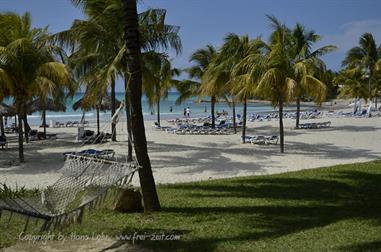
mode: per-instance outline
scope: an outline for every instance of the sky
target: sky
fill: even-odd
[[[375,0],[246,0],[140,0],[139,5],[139,12],[151,8],[163,8],[167,10],[167,23],[180,26],[180,34],[183,46],[182,54],[177,56],[172,52],[174,66],[180,68],[188,67],[190,64],[188,60],[192,52],[208,44],[220,46],[226,33],[234,32],[239,35],[249,35],[252,39],[260,36],[266,41],[270,33],[270,28],[266,15],[273,15],[288,26],[292,27],[298,22],[322,36],[322,40],[315,46],[335,45],[340,49],[323,57],[329,69],[339,70],[346,52],[352,47],[357,45],[360,36],[366,32],[371,32],[376,39],[377,43],[381,45],[381,0]],[[21,14],[28,10],[31,14],[34,26],[39,27],[48,25],[50,32],[57,32],[69,28],[74,19],[84,19],[83,14],[71,4],[69,0],[0,0],[0,11],[12,11]],[[118,90],[122,89],[122,84],[118,83]]]

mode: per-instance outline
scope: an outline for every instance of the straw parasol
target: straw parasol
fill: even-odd
[[[101,111],[106,111],[111,110],[112,105],[112,101],[111,96],[107,96],[109,95],[102,97],[100,103],[96,104],[90,104],[87,102],[85,97],[82,98],[75,102],[72,107],[75,111],[79,109],[80,108],[84,111],[88,111],[92,109],[98,109]],[[116,107],[119,107],[121,103],[120,101],[116,99]]]
[[[111,96],[107,95],[101,98],[99,103],[90,103],[86,98],[86,96],[83,97],[76,102],[74,103],[72,107],[74,111],[78,110],[80,108],[84,111],[88,111],[92,109],[96,109],[97,123],[97,127],[98,135],[100,132],[99,111],[104,111],[111,110],[112,106],[112,101]],[[121,103],[120,101],[116,99],[115,102],[115,107],[119,107]]]
[[[0,103],[0,116],[5,116],[9,117],[10,116],[14,116],[15,114],[15,108],[12,106],[2,103]]]
[[[56,102],[52,99],[48,98],[45,100],[43,100],[39,98],[36,99],[28,103],[27,108],[28,115],[29,114],[31,114],[37,111],[50,111],[57,112],[61,111],[65,112],[66,111],[66,107],[63,103],[57,102]]]

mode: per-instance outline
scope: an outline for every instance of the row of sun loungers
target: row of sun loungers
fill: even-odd
[[[234,124],[230,123],[226,123],[225,121],[220,121],[216,126],[215,128],[211,128],[211,124],[208,122],[204,122],[204,124],[202,125],[184,124],[180,124],[176,127],[160,126],[155,122],[156,123],[152,126],[156,129],[164,131],[168,133],[178,134],[185,135],[222,135],[231,134],[233,133],[232,129]],[[237,127],[241,127],[241,125],[237,125]]]
[[[310,123],[306,123],[300,124],[299,125],[298,129],[312,129],[329,128],[331,126],[331,122],[329,121],[325,121],[327,122]]]
[[[335,118],[350,117],[361,118],[365,117],[369,117],[368,111],[366,110],[362,110],[362,111],[358,113],[348,112],[339,111],[337,112],[329,111],[327,114],[328,117]],[[372,111],[371,114],[372,117],[376,117],[381,116],[381,112],[376,111]]]
[[[64,158],[66,159],[67,156],[72,155],[82,156],[98,158],[98,159],[113,160],[115,159],[115,151],[111,149],[98,150],[94,149],[88,149],[77,152],[67,152],[63,153]]]
[[[279,116],[277,112],[276,114],[274,111],[274,113],[262,114],[250,114],[249,117],[248,117],[251,122],[257,121],[261,122],[262,121],[266,121],[277,120]],[[306,112],[301,112],[300,115],[300,119],[315,119],[322,118],[323,114],[322,112],[316,111],[308,111]],[[296,112],[284,112],[283,115],[284,118],[292,119],[296,119]]]
[[[65,123],[57,122],[55,123],[55,127],[78,127],[78,126],[83,123],[81,123],[78,121],[69,121]],[[84,126],[88,126],[89,122],[88,121],[84,121],[83,124]]]
[[[215,129],[208,127],[198,127],[196,128],[188,128],[180,129],[182,128],[167,129],[166,132],[181,135],[228,135],[233,133],[233,131],[232,130],[228,128],[223,128],[219,127],[213,128]]]
[[[270,144],[274,145],[278,144],[279,140],[279,136],[273,135],[275,136],[254,135],[256,136],[246,136],[245,139],[246,141],[251,143],[253,144],[266,145],[270,145]]]

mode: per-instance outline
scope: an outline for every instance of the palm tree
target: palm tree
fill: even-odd
[[[372,99],[374,95],[372,93],[376,94],[378,90],[374,90],[373,86],[376,81],[375,78],[375,74],[377,63],[377,61],[381,60],[381,45],[377,46],[375,39],[371,33],[365,33],[360,37],[358,46],[354,47],[348,51],[346,56],[342,63],[343,66],[350,68],[358,67],[364,69],[364,73],[368,79],[368,95],[369,99]]]
[[[283,110],[284,104],[290,100],[293,94],[294,88],[297,85],[294,79],[294,72],[292,64],[291,50],[292,46],[290,36],[290,30],[285,25],[280,23],[275,17],[268,16],[273,31],[270,38],[270,42],[268,46],[268,51],[262,61],[263,74],[259,81],[255,93],[260,96],[271,101],[273,105],[279,107],[279,119],[280,141],[280,150],[282,154],[284,151],[284,138],[283,115]]]
[[[199,90],[198,94],[202,96],[210,96],[211,100],[211,108],[212,124],[212,128],[215,128],[215,105],[217,98],[223,94],[223,90],[221,88],[221,84],[223,81],[219,82],[215,82],[211,83],[208,82],[208,77],[204,76],[206,71],[208,67],[217,56],[218,54],[217,50],[211,45],[207,45],[206,47],[198,50],[193,53],[190,58],[190,62],[194,62],[194,65],[186,70],[189,74],[190,78],[193,79],[199,83]],[[187,84],[192,83],[191,81]]]
[[[255,91],[262,73],[262,69],[260,64],[263,57],[263,55],[266,50],[266,44],[259,38],[254,40],[250,40],[245,36],[240,38],[236,37],[235,40],[240,43],[234,47],[234,42],[231,48],[241,48],[238,55],[236,55],[236,62],[232,69],[231,74],[231,78],[229,82],[230,91],[239,101],[243,102],[244,107],[243,110],[243,119],[242,138],[242,142],[245,143],[246,134],[247,100],[255,96],[256,95]],[[227,51],[226,53],[228,56],[229,54]],[[231,56],[231,60],[232,58],[235,56]]]
[[[320,103],[325,96],[325,92],[326,88],[324,83],[315,78],[315,81],[308,81],[312,79],[304,77],[308,74],[315,77],[321,76],[325,70],[325,65],[318,57],[337,49],[335,46],[331,45],[325,46],[312,51],[313,44],[319,41],[322,38],[313,31],[306,30],[304,26],[300,24],[297,24],[292,32],[293,54],[295,64],[304,61],[303,65],[308,62],[309,68],[298,72],[298,73],[295,91],[297,110],[296,117],[296,128],[299,128],[300,110],[300,103],[302,98],[308,96],[314,98],[317,103]]]
[[[157,122],[160,127],[160,102],[162,98],[166,98],[170,89],[175,86],[177,80],[173,79],[174,76],[180,76],[180,70],[172,67],[171,63],[166,54],[153,52],[143,53],[142,58],[143,65],[142,63],[143,85],[143,89],[148,99],[149,105],[152,107],[155,103],[157,107]]]
[[[88,18],[87,20],[76,20],[69,30],[61,32],[56,35],[56,39],[75,51],[76,57],[80,62],[76,67],[80,69],[79,76],[92,73],[101,70],[105,70],[100,85],[109,86],[111,90],[112,106],[112,114],[115,114],[115,81],[117,77],[129,78],[123,58],[125,49],[123,34],[123,25],[120,21],[124,17],[122,5],[122,1],[118,0],[113,1],[93,0],[71,0],[76,6],[80,5]],[[181,52],[181,41],[178,34],[179,26],[165,24],[166,10],[160,9],[150,9],[138,15],[141,40],[141,46],[144,51],[173,48],[177,53]],[[112,122],[112,129],[115,130],[115,126]],[[128,106],[128,100],[125,105]],[[114,134],[114,140],[116,139]]]
[[[369,94],[368,90],[367,79],[365,72],[362,68],[354,67],[356,68],[350,68],[342,70],[334,80],[334,81],[339,87],[339,97],[348,98],[353,98],[357,99],[362,98],[366,100],[369,98]]]
[[[32,28],[30,14],[26,13],[22,16],[12,13],[9,13],[0,15],[0,34],[8,34],[0,38],[0,73],[0,82],[12,90],[12,95],[15,99],[16,111],[18,115],[19,133],[18,137],[19,147],[19,156],[20,162],[24,162],[23,147],[22,119],[26,117],[26,102],[31,98],[38,88],[39,83],[44,82],[60,83],[65,85],[71,82],[70,73],[65,65],[57,61],[59,57],[63,52],[60,48],[53,46],[49,43],[49,35],[46,28]]]
[[[155,185],[155,183],[148,154],[141,103],[142,91],[141,57],[140,47],[141,48],[139,32],[139,26],[136,1],[124,0],[123,3],[124,4],[123,8],[125,16],[124,21],[125,28],[126,56],[127,69],[129,74],[128,96],[131,103],[131,124],[135,150],[138,162],[142,167],[139,171],[139,175],[143,196],[145,211],[148,212],[160,210],[160,204]]]

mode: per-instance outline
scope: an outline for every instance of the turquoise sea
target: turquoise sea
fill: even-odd
[[[162,100],[160,106],[161,119],[168,119],[179,118],[183,116],[184,107],[190,107],[191,111],[191,117],[206,116],[210,115],[210,102],[199,102],[197,97],[189,99],[184,102],[180,105],[176,105],[175,102],[178,96],[178,92],[171,92],[166,99]],[[49,124],[49,120],[53,120],[61,122],[72,121],[79,121],[84,113],[80,110],[74,111],[71,106],[84,95],[82,93],[78,93],[71,99],[67,100],[66,107],[66,112],[53,112],[47,111],[47,121]],[[274,111],[274,108],[266,104],[254,103],[248,103],[248,114],[253,113]],[[156,105],[154,108],[150,108],[147,102],[147,98],[143,96],[142,101],[144,120],[152,120],[156,118]],[[28,116],[28,122],[32,125],[41,125],[41,112],[37,112]],[[216,104],[215,110],[219,112],[226,111],[231,115],[233,110],[224,101]],[[91,122],[96,121],[96,113],[94,109],[85,113],[85,119]],[[106,121],[110,120],[111,115],[110,111],[100,113],[100,121]],[[242,114],[243,107],[242,104],[237,104],[236,107],[237,114]],[[116,94],[118,100],[122,101],[124,98],[124,93],[120,92]],[[125,118],[125,113],[122,113],[121,119]],[[172,112],[169,110],[172,106]],[[286,108],[292,110],[292,107]],[[9,99],[6,103],[10,103]],[[12,121],[11,117],[8,121]]]

